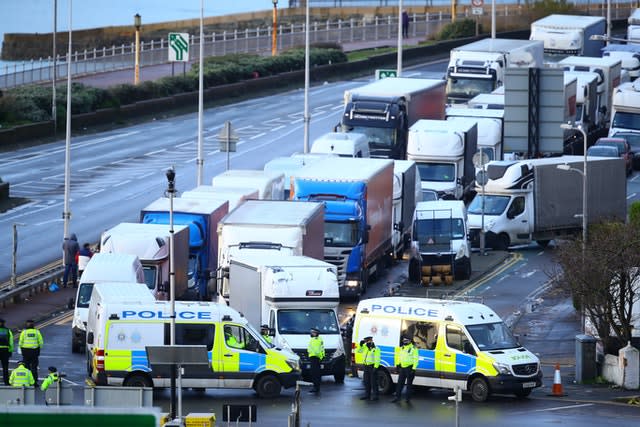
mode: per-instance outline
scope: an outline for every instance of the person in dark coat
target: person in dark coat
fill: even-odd
[[[78,276],[77,261],[76,257],[80,249],[76,236],[73,232],[69,237],[65,237],[62,245],[63,253],[63,261],[65,268],[63,278],[63,286],[66,288],[70,274],[72,279],[74,288],[77,287],[77,280]]]
[[[409,18],[408,13],[404,10],[403,10],[401,18],[402,22],[402,37],[404,38],[408,38],[409,24]]]

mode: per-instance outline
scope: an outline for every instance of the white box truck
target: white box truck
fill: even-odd
[[[634,9],[628,18],[627,35],[627,43],[634,43],[640,42],[640,9]]]
[[[210,185],[200,185],[179,194],[179,198],[192,199],[196,199],[227,200],[229,203],[229,210],[231,210],[246,200],[255,199],[259,199],[259,193],[258,189],[250,188],[232,188],[216,189]]]
[[[483,222],[487,247],[503,250],[515,245],[525,245],[536,242],[544,248],[552,239],[579,234],[582,228],[582,184],[583,156],[562,156],[528,160],[490,162],[486,168],[488,179],[484,187],[484,197],[479,186],[478,193],[467,209],[472,246],[479,246],[480,230]],[[626,198],[626,172],[623,158],[588,157],[587,219],[589,224],[615,219],[625,220],[627,211]]]
[[[242,169],[230,169],[217,175],[212,178],[212,185],[215,190],[242,188],[254,188],[258,189],[258,195],[259,199],[270,200],[284,200],[284,187],[285,183],[283,174],[270,171]]]
[[[145,282],[152,293],[158,300],[168,300],[170,296],[170,243],[171,229],[170,225],[158,224],[121,223],[102,233],[100,243],[100,253],[118,253],[134,255],[138,257],[144,269]],[[189,230],[188,226],[174,225],[173,230],[174,249],[173,253],[175,286],[175,298],[180,299],[185,297],[188,289],[189,247]]]
[[[72,321],[71,346],[72,353],[78,353],[84,350],[86,341],[86,328],[89,308],[93,287],[96,283],[107,282],[141,283],[146,285],[143,266],[137,256],[129,254],[115,253],[97,253],[92,256],[85,269],[80,280],[76,294]]]
[[[341,157],[351,157],[366,158],[370,157],[370,153],[368,139],[367,135],[355,132],[328,132],[313,141],[310,151],[310,153],[329,154],[335,154]]]
[[[488,161],[497,160],[502,160],[503,156],[503,133],[504,113],[504,109],[485,109],[455,108],[447,108],[447,116],[446,120],[450,121],[465,120],[475,120],[477,124],[477,149],[485,154]],[[476,167],[476,173],[480,169]]]
[[[283,156],[274,158],[265,163],[264,168],[265,171],[279,172],[284,174],[284,197],[286,201],[291,198],[291,187],[293,184],[292,180],[296,171],[305,166],[328,156],[337,156],[337,154],[315,153],[296,153],[290,156]]]
[[[604,35],[606,31],[606,21],[604,17],[595,16],[552,14],[531,23],[530,39],[543,41],[544,45],[545,62],[554,63],[568,56],[580,56],[599,57],[605,42],[601,40],[590,40],[591,35]]]
[[[229,305],[245,315],[249,322],[254,325],[268,325],[273,337],[273,343],[276,347],[290,349],[300,357],[303,377],[309,377],[310,365],[307,353],[310,329],[315,328],[319,330],[324,343],[325,356],[321,362],[321,375],[332,375],[337,383],[343,383],[345,374],[345,350],[338,317],[339,294],[336,267],[323,261],[303,256],[273,255],[269,256],[251,256],[232,259],[229,268]]]
[[[543,54],[544,47],[542,41],[513,39],[487,38],[451,49],[449,62],[446,74],[447,82],[446,91],[448,104],[463,104],[475,96],[482,93],[489,93],[504,84],[505,71],[506,67],[529,68],[539,68],[543,66]]]
[[[392,209],[392,240],[393,252],[397,260],[402,259],[406,250],[409,249],[410,243],[413,214],[417,203],[422,200],[422,193],[420,177],[415,161],[407,160],[394,160],[393,208]]]
[[[622,132],[640,132],[640,81],[636,80],[632,82],[623,83],[614,90],[612,100],[612,106],[611,123],[609,129],[609,136],[613,136]]]
[[[613,43],[606,46],[602,49],[602,57],[609,57],[621,60],[623,70],[627,72],[631,81],[635,80],[636,78],[640,76],[640,47],[637,43],[631,44],[613,44]]]

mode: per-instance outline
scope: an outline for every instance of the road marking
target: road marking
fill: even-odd
[[[483,277],[478,281],[467,288],[459,291],[454,295],[461,296],[467,294],[496,277],[523,259],[522,254],[518,253],[512,253],[510,259],[505,262],[499,267],[491,273]]]
[[[581,404],[565,406],[552,408],[541,409],[533,410],[533,412],[540,412],[553,411],[569,409],[573,409],[583,407],[594,406],[594,404],[592,403],[587,403],[585,404]]]
[[[628,195],[626,199],[628,200],[634,198],[636,195],[636,193],[631,193],[633,194]]]
[[[106,190],[104,189],[100,189],[93,192],[89,193],[88,193],[82,196],[84,198],[93,196],[102,192]]]

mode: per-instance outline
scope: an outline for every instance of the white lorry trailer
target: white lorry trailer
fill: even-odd
[[[169,289],[171,268],[170,263],[170,246],[171,226],[162,224],[121,223],[102,233],[100,243],[100,253],[120,253],[134,255],[138,257],[144,269],[145,282],[151,292],[157,300],[166,300],[170,299]],[[173,230],[174,249],[173,254],[174,265],[173,269],[175,281],[175,298],[179,299],[184,297],[188,290],[189,246],[189,227],[181,225],[174,225]]]
[[[601,108],[603,102],[606,103],[599,88],[603,89],[603,85],[598,84],[602,77],[599,73],[587,71],[565,71],[565,80],[576,80],[576,115],[573,121],[576,125],[583,128],[588,134],[600,132],[607,128],[609,123],[605,118],[604,112]]]
[[[623,70],[626,71],[631,82],[640,76],[640,45],[636,44],[609,44],[602,49],[602,57],[609,57],[621,60]]]
[[[413,230],[408,273],[410,281],[424,285],[433,284],[451,284],[454,279],[463,280],[469,279],[472,271],[471,260],[471,249],[468,236],[467,215],[466,207],[462,201],[445,200],[424,201],[417,204],[413,221]]]
[[[279,172],[284,174],[284,197],[286,201],[291,198],[291,194],[292,179],[296,171],[303,167],[327,156],[337,156],[337,154],[307,153],[308,154],[296,153],[295,155],[289,156],[276,157],[265,163],[264,168],[265,171]]]
[[[234,209],[219,222],[217,230],[219,247],[218,260],[218,285],[219,295],[227,297],[229,293],[228,270],[231,258],[253,256],[259,257],[271,254],[302,255],[322,260],[324,256],[324,206],[320,203],[306,203],[294,201],[248,200]]]
[[[409,127],[419,119],[444,119],[445,101],[445,84],[443,80],[431,79],[400,78],[390,77],[345,91],[344,96],[345,107],[341,122],[338,127],[342,132],[354,132],[367,134],[371,157],[402,160],[406,158],[407,136]]]
[[[455,104],[465,103],[476,95],[483,93],[489,93],[503,85],[506,67],[528,68],[539,68],[543,66],[543,42],[534,40],[527,40],[491,38],[486,38],[452,49],[446,75],[447,81],[446,91],[448,104]]]
[[[609,129],[609,136],[613,136],[618,133],[623,132],[640,132],[640,79],[633,82],[624,83],[617,87],[614,91],[612,99],[612,106],[611,123]]]
[[[627,35],[627,43],[634,43],[640,42],[640,9],[635,9],[628,18]]]
[[[543,41],[544,45],[545,62],[554,63],[568,56],[580,56],[599,57],[605,42],[601,40],[591,40],[590,37],[594,35],[602,35],[606,33],[606,21],[604,17],[596,16],[568,15],[552,14],[531,23],[530,39]]]
[[[310,365],[307,353],[310,329],[315,328],[320,331],[324,344],[325,356],[321,362],[321,375],[332,375],[337,383],[343,383],[345,375],[345,350],[337,313],[339,298],[336,267],[323,261],[303,256],[274,255],[233,258],[229,266],[229,305],[243,314],[252,325],[268,325],[273,337],[273,343],[276,347],[290,349],[300,357],[303,376],[308,377],[310,372]]]
[[[370,153],[368,139],[367,135],[355,132],[327,132],[312,142],[310,153],[325,154],[334,154],[343,157],[352,157],[365,158],[370,157]]]
[[[394,167],[393,201],[392,216],[392,243],[393,249],[396,259],[402,259],[405,251],[409,248],[411,236],[411,225],[416,204],[422,200],[422,193],[420,176],[415,162],[408,160],[394,160]]]
[[[259,192],[257,188],[228,188],[216,189],[210,185],[200,185],[179,194],[180,198],[191,199],[207,199],[228,200],[229,204],[229,210],[233,209],[239,204],[247,200],[259,198]]]
[[[475,169],[473,163],[473,156],[477,150],[477,123],[473,120],[458,120],[454,122],[445,120],[420,120],[410,127],[407,159],[416,161],[421,179],[421,186],[423,190],[436,190],[440,199],[462,199],[469,196],[474,189],[472,185],[475,177]]]
[[[285,183],[283,174],[270,171],[242,169],[231,169],[217,175],[212,178],[212,186],[217,190],[243,188],[254,188],[258,189],[258,198],[266,200],[284,200],[284,187]]]
[[[479,191],[467,209],[472,245],[479,246],[481,224],[484,222],[486,246],[505,251],[509,246],[529,244],[535,241],[544,248],[552,239],[579,234],[582,226],[582,174],[584,156],[561,156],[528,160],[490,162],[486,167],[488,179],[484,187],[484,195]],[[625,220],[627,211],[626,200],[626,173],[623,158],[588,157],[587,219],[589,224],[615,219]]]
[[[486,154],[488,161],[497,160],[502,160],[503,156],[503,148],[502,150],[503,135],[504,110],[486,109],[454,108],[448,108],[446,120],[450,121],[465,120],[475,120],[478,126],[477,133],[477,149]]]

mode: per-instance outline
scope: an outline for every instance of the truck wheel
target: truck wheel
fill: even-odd
[[[71,348],[72,353],[80,353],[82,352],[82,348],[81,347],[76,341],[72,339],[72,343]]]
[[[536,242],[540,247],[545,248],[549,245],[550,241],[551,240],[537,240]]]
[[[142,374],[134,374],[129,377],[123,382],[123,386],[128,387],[153,387],[152,381],[146,375]]]
[[[420,278],[421,274],[420,266],[418,262],[414,260],[412,260],[411,262],[410,260],[408,271],[409,279],[412,283],[416,283],[420,282]]]
[[[508,235],[503,233],[496,237],[496,241],[495,245],[496,250],[500,250],[504,251],[508,250],[508,249],[510,245],[510,240]]]
[[[376,372],[378,388],[380,394],[385,394],[383,395],[390,394],[393,390],[393,382],[390,375],[386,369],[379,368]]]
[[[490,393],[488,384],[484,378],[480,377],[477,377],[472,380],[470,387],[471,395],[474,401],[478,402],[482,402],[486,401]]]
[[[268,374],[259,378],[256,383],[254,387],[258,397],[263,398],[273,398],[279,396],[281,392],[281,385],[277,378],[274,375]]]
[[[460,264],[460,268],[455,271],[456,280],[466,280],[470,279],[472,271],[470,258],[466,258],[463,263]]]

